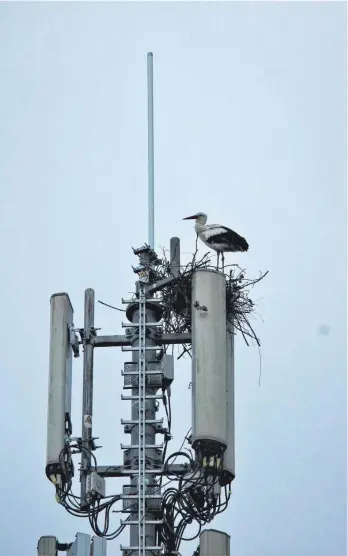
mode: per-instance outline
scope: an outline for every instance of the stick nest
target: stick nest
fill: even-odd
[[[176,281],[162,290],[164,332],[177,334],[191,332],[192,328],[192,318],[191,314],[192,300],[192,283],[194,273],[200,269],[209,269],[216,270],[212,263],[210,254],[206,253],[202,258],[198,260],[196,251],[191,261],[185,266],[180,268],[180,275]],[[250,293],[255,284],[259,282],[267,275],[268,271],[253,280],[247,277],[245,271],[237,265],[227,265],[224,270],[226,282],[226,307],[227,329],[234,334],[239,330],[248,346],[253,340],[260,347],[260,342],[250,322],[255,316],[255,304],[250,297]],[[151,268],[152,280],[155,282],[171,276],[170,262],[164,249],[162,259],[158,259],[156,266]],[[186,353],[190,354],[191,345],[184,344],[178,358]]]

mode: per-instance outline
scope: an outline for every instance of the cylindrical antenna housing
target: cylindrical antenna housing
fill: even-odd
[[[217,530],[211,529],[206,529],[201,533],[200,538],[200,556],[230,556],[230,536],[226,533]]]
[[[203,269],[195,272],[193,279],[192,292],[192,435],[193,448],[200,454],[199,459],[206,457],[221,455],[228,445],[227,422],[227,385],[226,362],[226,283],[224,275],[216,271]]]
[[[230,329],[226,333],[226,365],[227,397],[227,421],[228,441],[227,448],[224,454],[223,461],[223,470],[220,479],[220,484],[223,485],[229,484],[235,477],[235,414],[234,391],[234,331]]]
[[[71,412],[72,366],[72,349],[70,345],[70,330],[73,326],[73,309],[68,294],[64,293],[58,293],[51,296],[49,372],[47,440],[46,473],[48,477],[54,476],[61,473],[60,457],[66,441],[66,436],[71,433],[71,422],[70,418]]]

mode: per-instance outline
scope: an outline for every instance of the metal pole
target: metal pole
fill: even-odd
[[[179,277],[180,271],[180,239],[177,237],[172,237],[170,240],[170,269],[171,273],[175,278]]]
[[[95,293],[93,289],[86,289],[84,301],[84,335],[83,346],[84,350],[83,367],[83,391],[82,424],[82,435],[83,447],[91,450],[93,444],[92,437],[92,423],[93,401],[93,347],[92,338],[94,334],[94,315]],[[86,491],[87,473],[91,465],[91,458],[89,453],[83,449],[81,456],[81,505],[84,505],[86,501]]]
[[[151,248],[154,248],[154,121],[153,98],[153,55],[150,51],[147,55],[147,87],[148,117],[148,241]]]

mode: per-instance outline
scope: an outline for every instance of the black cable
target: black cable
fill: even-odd
[[[106,501],[101,504],[100,501],[95,501],[84,510],[78,505],[77,501],[82,499],[71,492],[72,482],[68,472],[71,459],[70,446],[65,446],[60,455],[60,464],[64,474],[64,478],[69,477],[68,480],[64,480],[61,486],[58,485],[56,489],[58,498],[61,503],[68,513],[76,517],[88,517],[92,528],[96,535],[110,539],[116,538],[121,533],[125,526],[121,526],[112,533],[108,533],[110,518],[110,511],[115,502],[120,500],[120,496],[109,496],[110,500]],[[95,470],[97,470],[97,461],[93,453],[88,448],[79,445],[80,450],[89,454],[93,460]],[[98,525],[98,515],[105,510],[104,523],[104,527],[101,531]]]
[[[181,540],[190,540],[196,538],[200,533],[201,527],[212,520],[215,516],[227,507],[229,496],[225,487],[226,502],[222,503],[221,495],[208,497],[218,483],[219,477],[219,471],[222,465],[220,458],[216,458],[215,465],[216,477],[212,476],[207,469],[205,474],[200,468],[200,472],[196,477],[191,473],[185,475],[179,479],[178,489],[171,488],[164,493],[162,508],[164,521],[160,538],[168,553],[179,550]],[[193,537],[184,537],[184,532],[187,526],[196,521],[198,525],[198,533]],[[178,457],[176,453],[167,458],[167,463],[170,459]],[[198,504],[200,499],[201,505]]]

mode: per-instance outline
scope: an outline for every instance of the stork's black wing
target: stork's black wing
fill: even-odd
[[[241,236],[237,233],[230,229],[223,226],[212,227],[206,235],[206,240],[208,244],[219,244],[223,245],[227,247],[232,251],[241,251],[243,252],[248,250],[249,246],[245,238]]]

